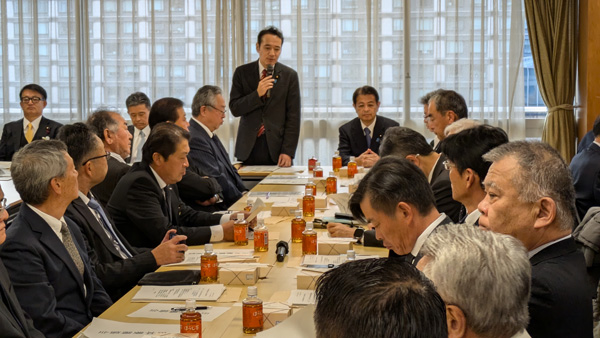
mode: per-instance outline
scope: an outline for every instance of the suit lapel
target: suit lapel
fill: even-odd
[[[444,172],[445,169],[443,163],[446,159],[445,155],[444,154],[440,154],[440,156],[434,168],[432,169],[433,171],[431,182],[430,184],[433,185],[433,184],[443,171]]]
[[[371,149],[376,152],[378,152],[379,146],[384,133],[383,122],[383,118],[378,116],[374,127],[373,132],[371,144]]]
[[[114,246],[106,234],[106,232],[103,227],[98,221],[89,208],[85,204],[82,199],[78,197],[77,199],[72,202],[73,208],[84,218],[91,228],[97,235],[102,241],[105,247],[114,255],[121,258],[119,253]]]
[[[33,140],[38,140],[42,139],[42,137],[48,136],[49,132],[49,121],[45,118],[42,116],[40,123],[36,132],[34,136]]]

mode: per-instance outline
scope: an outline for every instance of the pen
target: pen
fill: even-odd
[[[186,308],[184,307],[180,308],[174,307],[176,308],[171,308],[171,312],[179,312],[186,311]],[[210,307],[208,306],[197,306],[196,305],[195,310],[206,310]]]

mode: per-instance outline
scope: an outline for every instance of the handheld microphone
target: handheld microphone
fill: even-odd
[[[268,64],[266,70],[267,70],[266,75],[268,76],[272,76],[274,71],[274,66],[270,64]],[[268,89],[266,95],[267,98],[270,98],[271,96],[271,89]]]
[[[285,257],[288,253],[289,251],[289,247],[287,242],[283,241],[279,241],[276,246],[276,250],[277,260],[279,262],[283,262]]]

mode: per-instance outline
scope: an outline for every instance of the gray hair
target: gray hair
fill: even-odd
[[[423,105],[427,105],[432,97],[444,90],[440,88],[440,89],[435,90],[428,93],[423,96],[419,99],[419,103]]]
[[[516,160],[520,168],[510,179],[518,194],[520,202],[533,203],[544,197],[549,197],[555,202],[559,230],[567,230],[572,229],[575,217],[575,192],[570,170],[558,152],[548,144],[540,142],[514,141],[493,149],[484,155],[483,159],[490,162],[496,162],[510,156]]]
[[[481,122],[474,120],[466,118],[462,118],[454,122],[447,126],[446,127],[444,131],[444,135],[447,136],[454,134],[456,134],[464,130],[473,128],[478,126],[481,125]]]
[[[480,336],[491,337],[510,337],[525,328],[529,321],[528,304],[530,292],[531,269],[526,249],[517,239],[511,236],[480,229],[464,224],[441,227],[429,236],[421,250],[425,260],[429,259],[423,270],[424,274],[432,280],[438,291],[446,303],[455,305],[463,311],[467,322],[467,326]]]
[[[87,124],[98,137],[103,141],[105,141],[104,132],[107,129],[112,132],[117,132],[119,127],[118,123],[112,116],[112,114],[119,114],[117,110],[111,108],[105,107],[101,107],[96,110],[92,115],[90,115],[87,121]]]
[[[193,99],[191,107],[192,111],[192,117],[198,117],[202,106],[210,106],[208,105],[214,106],[216,98],[216,96],[222,94],[222,90],[218,86],[206,85],[198,90]]]
[[[46,201],[50,192],[50,181],[56,177],[64,177],[67,169],[67,162],[65,158],[67,151],[67,147],[63,142],[56,140],[36,140],[27,145],[16,153],[13,157],[10,170],[14,185],[23,202],[34,205],[38,205]]]
[[[135,92],[130,95],[126,100],[126,107],[129,108],[133,106],[137,106],[143,104],[145,105],[148,110],[150,110],[151,106],[151,102],[147,95],[145,93],[141,92]]]

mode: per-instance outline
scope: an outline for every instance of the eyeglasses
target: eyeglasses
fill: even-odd
[[[456,165],[448,160],[445,160],[443,163],[443,164],[445,168],[445,169],[449,171],[451,168],[455,168],[456,166]]]
[[[211,105],[206,105],[206,106],[218,111],[222,113],[223,114],[227,114],[228,111],[227,108],[225,110],[221,110]]]
[[[82,163],[82,166],[86,164],[90,161],[97,159],[106,158],[107,160],[110,155],[109,151],[108,153],[107,151],[104,155],[93,157],[87,160]]]
[[[21,102],[25,103],[29,103],[30,101],[35,104],[41,101],[46,101],[42,98],[38,97],[22,97],[21,100]]]
[[[7,198],[5,197],[0,200],[0,214],[2,214],[7,208]]]

